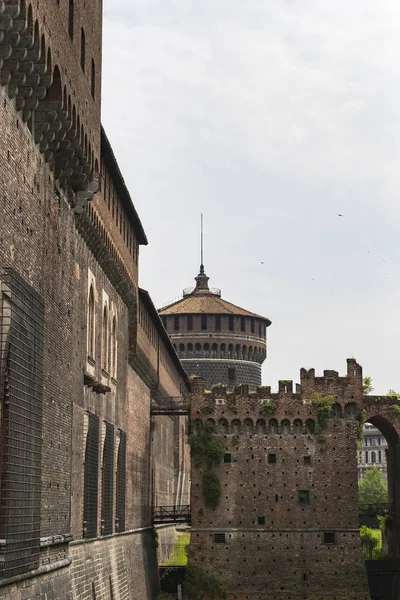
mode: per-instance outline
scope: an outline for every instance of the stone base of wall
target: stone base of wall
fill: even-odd
[[[190,360],[182,359],[182,364],[188,376],[196,375],[202,377],[205,389],[211,389],[212,386],[220,383],[226,385],[228,390],[232,390],[236,385],[247,384],[251,390],[261,385],[261,365],[255,362],[223,359],[196,359]],[[235,376],[234,380],[229,379],[229,368],[235,368]]]
[[[216,544],[214,534],[224,530],[206,531],[192,530],[189,561],[215,574],[228,590],[228,600],[305,600],[370,600],[368,581],[358,531],[336,532],[336,544],[324,545],[321,531],[294,531],[286,530],[270,532],[261,529],[257,531],[241,530],[225,530],[226,544]]]
[[[158,564],[160,565],[167,560],[172,556],[176,538],[176,530],[175,525],[169,525],[167,526],[157,526],[156,529],[158,537],[158,547],[157,552]]]
[[[8,585],[0,586],[0,598],[10,600],[37,600],[41,598],[49,600],[155,600],[159,591],[158,568],[155,549],[151,530],[147,529],[83,542],[73,542],[69,547],[68,565],[61,566],[61,562],[45,565],[36,573],[19,581],[15,580]]]

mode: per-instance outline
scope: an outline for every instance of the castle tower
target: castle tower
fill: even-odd
[[[209,279],[202,263],[194,288],[184,290],[182,299],[161,309],[159,313],[188,375],[202,376],[207,389],[218,383],[225,384],[230,391],[236,384],[246,384],[253,388],[261,385],[261,366],[266,357],[266,330],[272,321],[233,304],[221,298],[221,290],[210,289],[208,283]]]

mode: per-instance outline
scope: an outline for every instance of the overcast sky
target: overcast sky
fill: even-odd
[[[268,334],[268,356],[263,369],[263,382],[276,389],[278,379],[298,379],[300,367],[346,371],[345,358],[355,356],[374,381],[375,393],[385,393],[390,388],[400,389],[400,160],[400,3],[395,0],[186,0],[104,0],[103,122],[149,239],[149,246],[140,250],[140,284],[150,292],[157,307],[179,296],[183,287],[191,286],[199,267],[199,227],[201,211],[205,222],[205,266],[212,286],[222,288],[223,298],[272,319]]]

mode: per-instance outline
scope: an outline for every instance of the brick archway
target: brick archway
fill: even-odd
[[[379,429],[386,439],[388,445],[387,456],[387,472],[389,496],[389,502],[391,505],[392,516],[388,530],[388,542],[389,552],[392,558],[400,559],[400,479],[399,475],[400,471],[400,415],[397,414],[393,398],[381,397],[364,397],[364,420]]]

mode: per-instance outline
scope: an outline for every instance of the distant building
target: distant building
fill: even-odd
[[[387,442],[383,434],[375,427],[369,423],[365,423],[363,429],[363,443],[358,452],[358,478],[362,479],[367,469],[374,467],[379,468],[387,477]]]
[[[209,288],[208,283],[209,279],[202,264],[194,288],[183,290],[183,298],[161,309],[159,313],[176,351],[187,374],[201,376],[208,390],[215,384],[225,384],[230,391],[238,384],[246,384],[253,388],[261,385],[261,366],[267,355],[266,338],[266,329],[272,322],[266,318],[235,305],[221,298],[221,291]]]

